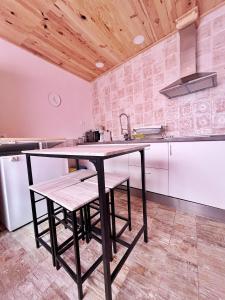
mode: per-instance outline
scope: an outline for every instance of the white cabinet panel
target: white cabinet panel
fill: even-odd
[[[169,172],[169,195],[175,197],[220,208],[225,209],[225,141],[203,141],[201,142],[190,142],[170,143]]]
[[[112,172],[112,173],[124,175],[129,176],[128,161],[128,156],[130,155],[121,155],[123,156],[113,157],[115,158],[106,159],[104,162],[105,172]]]
[[[161,194],[168,195],[168,170],[150,168],[146,168],[146,175],[145,173],[146,181],[146,190],[149,191]],[[141,189],[141,168],[139,167],[133,166],[129,166],[130,180],[130,186],[132,187]]]
[[[135,188],[139,188],[140,190],[141,186],[141,168],[139,167],[133,166],[129,166],[130,182],[130,186]]]
[[[145,153],[145,162],[146,168],[151,168],[164,169],[168,170],[168,143],[164,142],[166,143],[152,143],[149,145],[151,146],[146,148]],[[132,166],[140,166],[141,164],[140,157],[140,153],[136,152],[129,155],[129,165]]]
[[[160,169],[155,169],[151,168],[150,170],[150,174],[146,174],[146,190],[149,191],[165,195],[168,195],[168,170]]]

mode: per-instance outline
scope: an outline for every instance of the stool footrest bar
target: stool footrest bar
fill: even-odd
[[[129,225],[128,221],[121,229],[116,236],[119,237],[121,236]]]
[[[121,269],[123,265],[127,259],[129,255],[138,241],[144,231],[144,226],[142,226],[142,227],[137,234],[127,250],[119,262],[114,270],[111,275],[111,281],[112,283]]]
[[[103,260],[103,256],[101,255],[93,264],[83,275],[82,278],[82,282],[84,282],[91,274],[97,267],[102,261]]]

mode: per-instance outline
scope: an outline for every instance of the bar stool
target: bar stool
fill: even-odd
[[[118,253],[117,252],[116,240],[120,238],[120,237],[126,229],[128,227],[131,232],[131,212],[130,195],[130,191],[129,176],[126,176],[117,174],[109,173],[105,173],[105,186],[110,189],[111,210],[112,224],[112,229],[113,247],[114,253]],[[126,182],[127,184],[126,188],[127,194],[127,201],[128,217],[125,217],[115,213],[115,209],[114,190],[117,189],[122,184]],[[126,222],[119,232],[117,234],[116,231],[116,223],[115,219],[118,218],[125,221]],[[86,180],[84,181],[90,183],[97,185],[98,184],[97,179],[97,175]],[[91,207],[95,209],[97,209],[97,207],[92,205]],[[97,205],[96,201],[94,204]],[[93,224],[95,225],[97,221]]]
[[[77,212],[82,208],[99,198],[98,191],[98,186],[90,183],[82,182],[77,184],[71,185],[61,189],[58,189],[47,194],[48,210],[50,222],[52,237],[53,246],[57,270],[61,265],[70,276],[77,284],[78,290],[78,298],[81,299],[83,298],[82,284],[91,274],[102,261],[102,255],[98,258],[86,272],[82,276],[81,267],[80,255],[79,246],[79,241],[81,237],[79,234],[79,229],[77,219]],[[70,212],[72,221],[72,236],[65,241],[59,245],[57,236],[57,232],[56,217],[54,211],[54,203],[56,203]],[[72,269],[63,258],[62,255],[72,246],[74,247],[75,261],[75,265],[76,273]],[[106,199],[109,203],[109,189],[106,188],[107,197]],[[107,206],[109,210],[109,205],[107,205]]]
[[[40,244],[45,247],[47,251],[49,251],[52,255],[53,264],[55,267],[55,260],[52,245],[51,234],[50,237],[50,245],[42,238],[48,233],[50,233],[50,228],[49,219],[47,213],[41,216],[37,216],[37,207],[38,202],[45,200],[47,204],[46,195],[52,192],[66,187],[72,185],[76,184],[96,174],[96,172],[91,170],[79,170],[74,172],[67,175],[61,177],[36,184],[30,186],[31,198],[31,202],[33,218],[34,230],[36,245],[38,249],[40,246]],[[65,208],[58,205],[55,205],[54,209],[54,213],[58,220],[56,225],[63,223],[65,227],[68,226],[68,216]],[[84,240],[84,231],[83,226],[84,222],[83,213],[81,209],[80,214],[80,224],[83,231],[83,235],[82,236]],[[45,222],[48,222],[48,227],[40,232],[39,231],[39,226]],[[34,194],[40,195],[42,197],[37,199]],[[63,214],[63,218],[57,217],[61,213]]]

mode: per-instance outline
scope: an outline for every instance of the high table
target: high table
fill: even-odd
[[[111,300],[112,298],[111,284],[119,272],[141,235],[144,234],[144,242],[148,243],[147,220],[147,212],[145,186],[145,164],[144,149],[150,145],[148,144],[108,144],[106,145],[103,144],[99,145],[84,145],[72,147],[52,148],[48,149],[24,151],[26,155],[28,172],[29,184],[32,185],[33,181],[31,161],[31,156],[66,158],[79,160],[79,159],[91,161],[95,166],[98,178],[99,199],[100,209],[101,231],[103,257],[104,275],[105,293],[105,297],[107,300]],[[110,255],[111,251],[110,228],[110,217],[106,199],[105,188],[104,165],[104,160],[118,156],[128,154],[136,151],[140,151],[141,167],[142,191],[143,221],[143,225],[142,226],[133,240],[130,244],[125,242],[124,245],[128,248],[112,273],[110,270]],[[34,223],[34,231],[37,232],[36,226]],[[31,191],[31,197],[35,196]],[[35,212],[32,206],[33,215]]]

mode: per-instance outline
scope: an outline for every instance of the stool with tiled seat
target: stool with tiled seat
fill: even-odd
[[[46,248],[52,255],[53,265],[55,265],[54,252],[53,254],[51,235],[50,236],[50,245],[42,238],[48,233],[50,233],[50,225],[45,229],[39,232],[39,226],[45,222],[49,223],[49,219],[46,213],[44,216],[37,217],[36,206],[38,202],[46,200],[46,195],[49,193],[68,186],[76,184],[96,174],[96,172],[91,170],[86,170],[82,169],[58,178],[53,179],[30,186],[30,191],[32,195],[31,200],[35,238],[37,247],[39,248],[40,244]],[[58,218],[57,225],[62,223],[66,226],[68,226],[67,221],[67,214],[66,210],[58,205],[57,204],[54,209],[55,216]],[[80,217],[81,227],[83,230],[83,213],[84,212],[80,211]],[[36,199],[34,195],[35,194],[41,195],[41,198]],[[61,213],[63,213],[63,218],[57,217]]]
[[[79,299],[83,298],[82,284],[91,274],[102,261],[102,255],[98,258],[86,272],[82,276],[81,267],[80,255],[79,246],[79,239],[80,241],[79,229],[77,219],[77,212],[84,207],[99,198],[98,191],[98,186],[91,183],[83,182],[58,189],[47,194],[48,210],[49,214],[52,237],[53,247],[55,255],[57,270],[61,265],[70,276],[77,284],[78,290],[78,295]],[[56,221],[56,217],[54,211],[54,203],[56,203],[70,212],[72,223],[72,236],[67,239],[67,240],[60,244],[58,242],[58,237]],[[66,250],[74,246],[74,253],[75,265],[76,273],[73,270],[64,259]],[[106,188],[105,192],[107,196],[105,201],[109,202],[109,189]],[[109,210],[109,205],[107,205],[107,206]]]
[[[120,237],[126,229],[128,227],[130,231],[131,229],[131,212],[130,195],[130,191],[129,176],[117,174],[109,173],[105,173],[105,186],[110,189],[111,210],[112,226],[113,249],[115,253],[117,252],[116,241],[116,240],[120,238]],[[120,188],[118,187],[122,184],[126,182],[127,200],[127,204],[128,216],[126,217],[120,215],[115,213],[115,207],[114,190]],[[122,219],[126,222],[122,228],[117,234],[116,229],[116,218]],[[96,185],[98,184],[97,180],[97,176],[95,176],[85,180],[85,182],[91,183]],[[91,205],[91,208],[97,209],[96,205],[98,205],[95,201],[94,205],[96,206]],[[95,221],[94,225],[98,222],[96,221]]]

